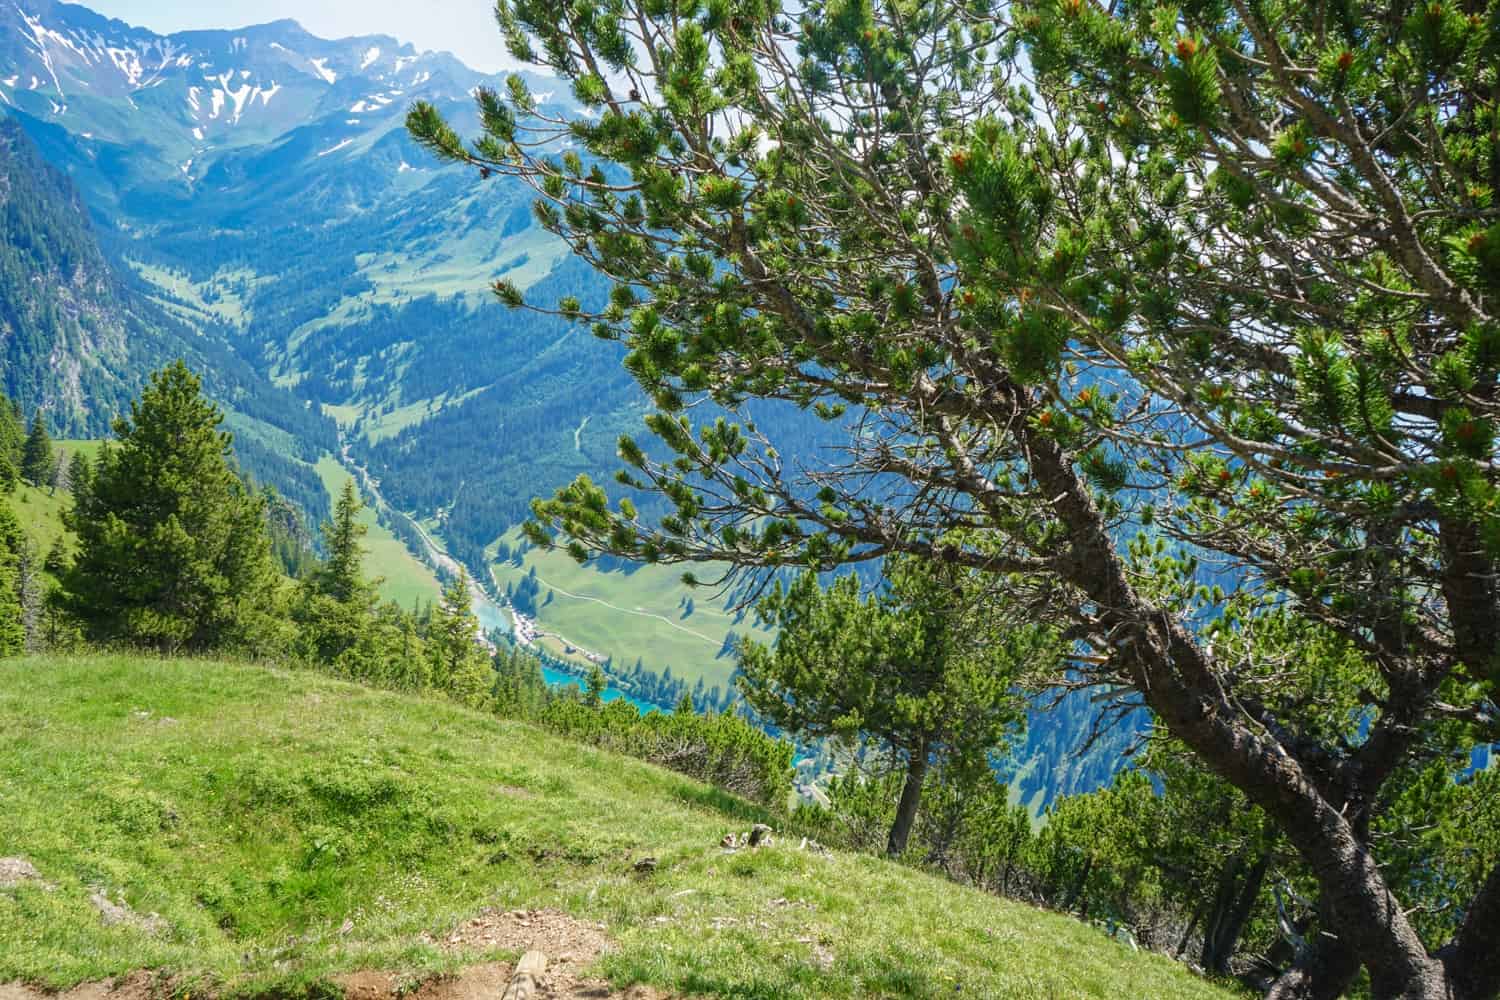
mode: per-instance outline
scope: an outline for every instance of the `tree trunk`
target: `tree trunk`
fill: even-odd
[[[889,833],[887,854],[895,858],[905,851],[920,803],[923,785],[928,767],[930,744],[928,738],[924,736],[920,741],[918,747],[910,752],[905,781],[893,825]]]
[[[1360,961],[1335,938],[1320,935],[1314,944],[1304,950],[1292,967],[1278,977],[1267,992],[1265,1000],[1338,1000],[1359,971]]]
[[[1201,907],[1194,910],[1189,921],[1172,953],[1174,959],[1181,960],[1202,915]]]
[[[1327,926],[1369,971],[1376,1000],[1455,1000],[1444,965],[1431,957],[1348,815],[1317,759],[1292,755],[1299,749],[1295,735],[1251,725],[1243,706],[1228,699],[1214,660],[1182,623],[1135,590],[1106,520],[1064,449],[1047,435],[1022,431],[1031,471],[1069,535],[1069,550],[1054,563],[1063,576],[1080,588],[1099,610],[1095,627],[1112,640],[1111,662],[1169,729],[1211,769],[1266,811],[1307,863],[1333,918]],[[1024,389],[1001,375],[994,387],[1022,418],[1030,416],[1035,403]]]
[[[1224,910],[1218,910],[1219,900],[1215,902],[1216,912],[1205,932],[1203,968],[1220,976],[1229,973],[1229,963],[1235,952],[1241,936],[1259,895],[1270,864],[1269,852],[1260,855],[1245,876],[1243,884],[1238,882],[1244,859],[1237,857],[1232,870],[1232,877],[1224,887]]]
[[[1221,975],[1227,971],[1227,956],[1221,955],[1220,948],[1223,927],[1230,915],[1236,895],[1235,891],[1244,862],[1243,854],[1236,854],[1221,870],[1213,899],[1210,904],[1205,918],[1200,959],[1200,966],[1208,972]]]
[[[1500,997],[1500,912],[1500,865],[1495,865],[1485,883],[1470,905],[1464,923],[1453,945],[1443,951],[1441,956],[1455,987],[1456,996],[1478,1000]]]

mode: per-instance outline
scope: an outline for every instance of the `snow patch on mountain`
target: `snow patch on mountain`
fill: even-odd
[[[50,75],[60,97],[66,97],[58,78],[47,42],[51,32],[41,24],[40,20],[29,15],[17,8],[33,36],[33,42],[36,51]],[[53,101],[54,109],[57,104]]]
[[[243,112],[247,100],[251,97],[252,87],[248,84],[232,91],[226,91],[228,97],[234,104],[233,121],[238,122]]]
[[[337,73],[327,67],[327,58],[316,58],[309,61],[319,76],[325,80],[330,85],[335,83],[337,79]]]
[[[372,47],[366,53],[360,67],[362,73],[378,60],[381,54],[381,49],[377,47]]]
[[[140,59],[140,55],[138,51],[113,48],[107,48],[106,52],[111,61],[120,72],[125,75],[128,83],[133,87],[138,86],[144,71]]]
[[[321,158],[330,155],[351,145],[355,140],[351,138],[342,141],[336,145],[317,154],[317,158]]]

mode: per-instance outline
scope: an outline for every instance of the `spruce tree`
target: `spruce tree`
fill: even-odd
[[[21,471],[23,445],[26,434],[18,409],[0,393],[0,494],[11,493],[19,483]]]
[[[358,519],[364,507],[351,479],[345,483],[335,507],[333,520],[323,525],[324,542],[329,556],[304,582],[296,617],[301,630],[300,642],[306,655],[317,662],[333,665],[360,645],[359,655],[345,662],[340,672],[366,680],[381,671],[378,647],[385,645],[364,634],[372,628],[377,600],[376,583],[365,579],[361,572],[366,551],[362,541],[368,529]]]
[[[23,445],[21,461],[21,477],[32,485],[40,488],[51,485],[54,472],[54,461],[52,444],[40,412],[34,415],[28,435]]]
[[[131,404],[131,416],[114,421],[117,442],[102,450],[90,490],[79,499],[70,520],[79,537],[77,558],[62,580],[62,603],[94,642],[131,644],[168,652],[197,652],[236,647],[259,647],[274,630],[266,628],[278,589],[260,500],[239,480],[230,463],[232,436],[220,430],[223,412],[202,396],[200,380],[180,361],[153,375],[141,398]]]
[[[22,548],[26,543],[21,527],[7,500],[0,499],[0,657],[18,655],[26,649],[26,634],[23,622],[24,609],[20,584]]]
[[[593,664],[588,672],[584,689],[584,703],[590,708],[601,708],[603,703],[603,695],[607,686],[607,678],[601,667],[597,664]]]
[[[75,497],[87,492],[92,479],[92,465],[86,455],[81,452],[74,452],[69,462],[68,477],[69,489],[74,493]]]
[[[479,642],[480,630],[479,624],[471,609],[470,580],[463,569],[444,590],[441,601],[433,611],[426,639],[426,644],[432,666],[431,683],[466,704],[475,705],[481,704],[492,685],[492,669],[490,659]]]
[[[335,507],[333,520],[323,526],[324,542],[328,552],[327,560],[316,574],[317,588],[339,602],[368,601],[379,582],[365,580],[361,573],[366,550],[362,542],[369,529],[359,521],[359,515],[365,508],[352,479],[345,482]]]

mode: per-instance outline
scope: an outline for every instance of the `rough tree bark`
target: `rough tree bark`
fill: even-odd
[[[905,851],[921,799],[922,788],[927,770],[930,747],[929,741],[924,737],[916,748],[910,751],[904,785],[888,840],[887,853],[891,856],[898,856]]]

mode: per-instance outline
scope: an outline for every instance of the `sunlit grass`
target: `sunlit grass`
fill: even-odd
[[[993,898],[873,857],[805,853],[789,842],[755,853],[723,854],[719,837],[762,815],[751,806],[683,777],[442,702],[378,692],[303,673],[221,663],[101,656],[0,662],[0,856],[25,856],[51,885],[0,889],[0,982],[17,979],[59,988],[143,968],[163,970],[195,990],[303,992],[340,971],[377,967],[418,976],[485,954],[446,955],[430,942],[483,907],[555,907],[605,924],[619,947],[595,969],[621,985],[639,981],[686,993],[753,998],[836,997],[1219,998],[1230,996],[1162,957],[1135,952],[1078,921]],[[102,924],[88,898],[95,890],[166,921],[162,933]],[[649,854],[660,860],[653,876],[633,873],[633,861]]]

